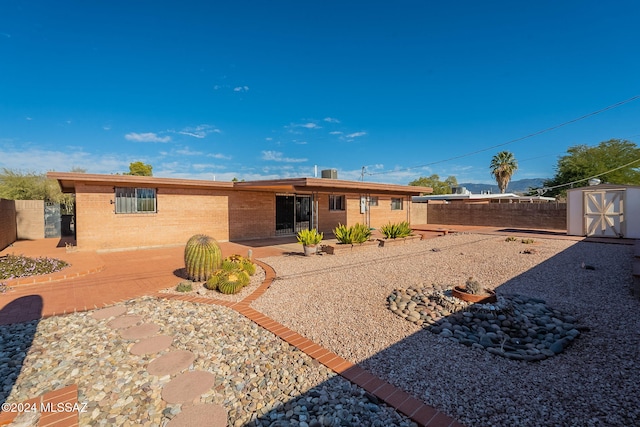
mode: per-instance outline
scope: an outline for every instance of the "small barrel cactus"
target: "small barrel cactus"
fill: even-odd
[[[216,289],[224,294],[233,294],[237,293],[250,282],[249,274],[245,271],[239,268],[233,269],[222,269],[218,270],[209,278],[205,284],[206,288],[211,290]]]
[[[484,290],[478,281],[473,278],[474,277],[468,277],[470,278],[466,281],[465,288],[467,293],[475,295],[483,294]]]
[[[228,263],[234,267],[238,267],[242,269],[247,272],[251,277],[256,273],[256,268],[255,264],[248,259],[243,257],[240,255],[235,254],[226,258],[223,262],[223,266]]]
[[[218,269],[222,262],[222,257],[221,250],[214,238],[201,234],[191,236],[186,245],[184,255],[187,277],[193,281],[200,282],[205,281],[211,277],[214,271]]]

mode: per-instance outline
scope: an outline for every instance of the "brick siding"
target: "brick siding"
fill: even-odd
[[[12,200],[0,199],[0,250],[5,248],[17,240],[17,231],[16,216],[15,201]]]

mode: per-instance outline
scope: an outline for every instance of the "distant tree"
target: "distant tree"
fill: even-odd
[[[75,173],[87,173],[87,169],[86,168],[78,167],[75,166],[71,168],[70,172]]]
[[[566,155],[559,158],[556,168],[556,174],[552,179],[544,181],[544,187],[560,186],[581,180],[572,186],[565,186],[549,190],[545,195],[556,196],[564,196],[567,189],[573,186],[578,187],[587,185],[586,179],[597,175],[603,183],[640,185],[640,148],[634,143],[630,141],[617,139],[613,139],[600,143],[596,146],[578,145],[569,148]],[[630,163],[628,167],[617,169]]]
[[[3,168],[0,174],[0,198],[12,200],[43,200],[47,202],[58,203],[62,205],[68,210],[73,208],[73,195],[67,194],[63,194],[56,180],[48,179],[45,174],[39,174],[32,172],[22,172]]]
[[[500,193],[505,193],[509,182],[512,176],[518,168],[517,162],[513,154],[507,151],[501,151],[492,158],[490,166],[491,174],[496,180]]]
[[[450,176],[443,181],[440,181],[440,175],[434,174],[429,177],[421,177],[415,180],[410,182],[409,185],[413,186],[417,186],[430,187],[434,190],[432,194],[451,194],[453,187],[457,186],[457,180],[455,176]]]
[[[149,164],[146,164],[140,161],[130,163],[129,168],[129,173],[123,173],[126,175],[149,176],[152,176],[152,171],[153,167]]]

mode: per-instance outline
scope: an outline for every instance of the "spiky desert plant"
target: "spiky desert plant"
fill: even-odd
[[[477,295],[485,293],[482,287],[479,282],[472,277],[469,277],[466,282],[465,285],[466,292],[470,294]]]
[[[251,276],[255,275],[256,269],[255,264],[248,259],[239,255],[235,254],[228,257],[223,261],[223,265],[227,262],[241,268],[245,271]]]
[[[185,248],[184,257],[187,275],[189,279],[198,282],[206,281],[210,278],[214,271],[220,267],[222,260],[222,255],[220,247],[213,238],[202,234],[198,234],[191,237],[188,241]]]
[[[390,223],[381,227],[380,230],[383,235],[388,239],[402,238],[410,236],[412,232],[410,225],[407,221],[404,221],[399,223]]]
[[[513,242],[518,240],[517,238],[513,236],[510,236],[505,239],[506,242]]]
[[[250,282],[249,274],[245,271],[239,268],[233,269],[218,269],[205,284],[206,289],[216,289],[224,294],[233,294],[237,293]]]
[[[352,226],[347,228],[345,225],[339,223],[337,227],[333,230],[337,240],[343,244],[360,244],[366,242],[371,236],[371,229],[367,226],[365,224],[357,223]]]

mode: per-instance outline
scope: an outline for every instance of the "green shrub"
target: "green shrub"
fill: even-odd
[[[184,282],[180,282],[176,287],[176,291],[181,292],[191,292],[193,289],[192,284],[194,283],[190,281],[182,281]]]
[[[215,239],[205,235],[199,234],[191,237],[187,243],[185,249],[184,257],[187,275],[188,278],[194,281],[199,282],[205,281],[210,278],[214,271],[220,267],[222,260],[221,250]]]
[[[357,223],[352,226],[347,228],[344,224],[340,224],[333,230],[337,240],[343,244],[360,244],[366,242],[371,236],[371,231],[369,227],[364,224]]]
[[[505,239],[506,242],[514,242],[518,240],[517,238],[513,236],[510,236]]]
[[[535,243],[535,240],[533,239],[523,239],[520,241],[524,244],[531,244]]]
[[[395,224],[390,223],[381,227],[380,230],[383,235],[388,239],[403,238],[411,235],[412,231],[410,226],[408,222],[405,221]]]

